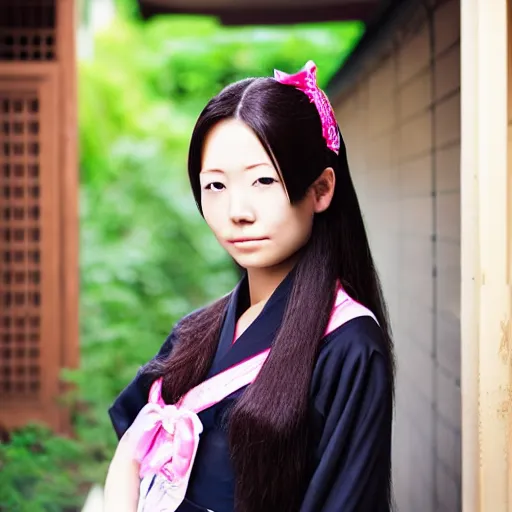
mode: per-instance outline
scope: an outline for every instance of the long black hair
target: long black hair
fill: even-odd
[[[198,207],[201,212],[201,193],[199,179],[205,137],[218,122],[232,118],[239,119],[253,130],[281,174],[292,204],[300,201],[325,168],[333,167],[336,177],[334,196],[329,209],[315,216],[311,237],[302,249],[295,270],[295,277],[284,319],[274,341],[271,352],[258,377],[235,404],[229,416],[229,440],[236,478],[235,507],[236,512],[298,512],[307,485],[310,447],[308,416],[311,377],[321,342],[335,298],[336,280],[340,281],[349,295],[370,309],[375,315],[382,329],[388,357],[390,380],[394,378],[393,348],[387,314],[378,276],[373,261],[357,197],[350,175],[343,141],[338,155],[327,148],[318,111],[303,92],[270,78],[250,78],[228,86],[209,102],[200,115],[192,135],[189,153],[188,169],[191,185]],[[182,321],[178,330],[178,343],[167,360],[155,362],[151,371],[163,376],[163,396],[167,403],[175,403],[189,390],[204,380],[214,357],[228,296]]]

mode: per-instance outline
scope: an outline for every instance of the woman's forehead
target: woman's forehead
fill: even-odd
[[[204,142],[202,160],[202,172],[217,170],[227,171],[231,169],[250,169],[262,165],[268,165],[273,167],[272,162],[264,147],[250,127],[238,119],[228,119],[217,123],[210,131],[207,135]]]

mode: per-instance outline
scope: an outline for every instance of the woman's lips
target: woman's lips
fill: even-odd
[[[269,239],[267,238],[238,238],[236,239],[228,240],[229,243],[234,246],[238,248],[250,248],[258,246],[262,243]]]
[[[229,243],[241,243],[250,242],[261,241],[266,239],[265,237],[257,238],[251,238],[247,237],[245,238],[240,238],[228,240]]]

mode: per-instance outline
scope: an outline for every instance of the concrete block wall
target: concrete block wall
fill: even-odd
[[[332,100],[347,147],[352,175],[356,185],[391,316],[398,362],[394,443],[394,478],[397,507],[400,512],[455,512],[461,509],[460,328],[460,30],[459,0],[432,2],[428,10],[411,1],[402,22],[371,50],[372,55],[351,86]]]

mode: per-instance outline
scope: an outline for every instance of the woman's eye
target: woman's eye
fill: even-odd
[[[205,189],[208,190],[216,191],[220,191],[224,188],[225,188],[223,184],[219,182],[214,182],[205,186]]]
[[[256,184],[265,185],[270,185],[278,181],[273,178],[269,177],[261,177],[263,178],[259,178],[256,182]]]

